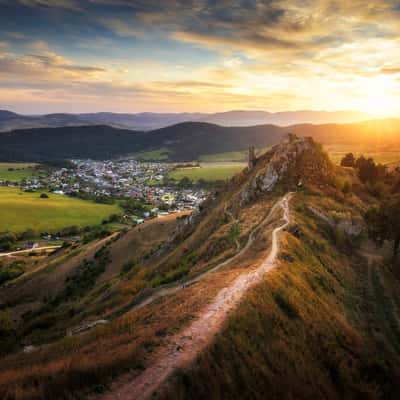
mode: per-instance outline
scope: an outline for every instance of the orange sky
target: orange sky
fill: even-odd
[[[400,8],[397,1],[291,0],[278,1],[174,0],[165,1],[145,0],[82,0],[0,0],[0,107],[27,113],[105,111],[127,112],[150,111],[220,111],[232,109],[253,109],[275,111],[302,109],[323,109],[328,110],[357,109],[379,116],[396,115],[400,109],[398,98],[400,91]]]

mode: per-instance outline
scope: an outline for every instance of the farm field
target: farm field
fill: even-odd
[[[373,158],[375,162],[384,164],[390,167],[395,166],[400,164],[400,148],[386,149],[375,149],[367,147],[361,145],[358,147],[354,146],[338,145],[325,145],[324,148],[328,153],[333,162],[340,163],[340,161],[346,154],[352,152],[356,158],[362,155],[368,158],[369,157]]]
[[[50,193],[48,199],[42,199],[39,192],[30,193],[22,191],[16,188],[0,187],[0,231],[4,231],[21,232],[30,228],[40,232],[55,232],[65,227],[75,225],[80,227],[98,224],[105,218],[112,214],[118,213],[122,210],[116,205],[106,205],[60,195]]]
[[[159,149],[151,151],[135,153],[131,155],[136,159],[145,162],[156,161],[154,162],[159,162],[168,161],[169,157],[170,150],[168,148],[164,147]]]
[[[25,178],[31,178],[35,176],[40,172],[34,168],[39,164],[31,163],[0,163],[0,181],[8,181],[19,182]]]
[[[208,181],[212,181],[223,180],[228,179],[239,172],[245,167],[245,163],[223,163],[221,166],[216,163],[212,163],[208,164],[203,164],[199,167],[189,168],[180,168],[172,171],[168,176],[177,180],[180,180],[185,177],[189,178],[192,181],[197,181],[201,179]]]
[[[248,154],[248,150],[243,150],[241,151],[236,151],[220,153],[202,155],[198,158],[200,162],[247,162]],[[256,151],[257,156],[261,155],[268,151],[272,147],[266,147],[264,148],[257,148]]]

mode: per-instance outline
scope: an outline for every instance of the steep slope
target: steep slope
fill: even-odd
[[[97,256],[85,255],[89,266],[92,259],[105,260],[105,268],[95,279],[94,286],[73,288],[65,297],[47,298],[41,312],[33,316],[69,316],[74,324],[106,319],[108,323],[78,335],[54,337],[52,342],[27,353],[17,352],[26,343],[17,343],[14,351],[2,358],[0,364],[0,396],[6,399],[68,398],[103,392],[106,398],[131,398],[134,392],[137,398],[265,398],[266,393],[273,398],[395,398],[400,354],[399,332],[400,296],[396,279],[387,267],[370,265],[358,251],[363,212],[370,199],[354,176],[345,170],[335,168],[320,146],[311,139],[298,138],[292,135],[258,159],[252,169],[243,171],[207,200],[196,214],[179,220],[173,233],[169,230],[146,251],[135,251],[135,242],[126,239],[132,235],[140,238],[139,228],[114,239]],[[344,177],[359,185],[357,193],[343,194],[339,183]],[[35,338],[44,337],[50,328],[39,319]],[[55,268],[42,273],[42,279],[66,268],[62,262]],[[68,320],[64,317],[58,326],[68,327]],[[81,271],[75,264],[69,271]],[[123,254],[129,251],[130,255],[124,260]]]

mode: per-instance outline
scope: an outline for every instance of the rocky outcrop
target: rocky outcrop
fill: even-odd
[[[284,141],[273,149],[273,154],[266,164],[261,166],[257,163],[256,173],[249,180],[242,189],[240,193],[240,204],[244,205],[252,198],[260,194],[272,191],[277,183],[285,179],[290,181],[290,183],[297,185],[309,182],[320,185],[328,182],[333,177],[333,167],[328,157],[322,150],[320,146],[314,142],[312,138],[299,137],[290,134]]]
[[[361,218],[351,218],[349,219],[344,219],[338,222],[337,227],[337,228],[345,233],[349,236],[355,236],[355,237],[359,236],[362,232],[364,224]]]
[[[326,214],[319,209],[309,204],[307,207],[316,217],[328,224],[331,228],[336,229],[344,233],[349,236],[357,237],[362,233],[364,226],[362,218],[358,217],[335,214],[335,217]]]

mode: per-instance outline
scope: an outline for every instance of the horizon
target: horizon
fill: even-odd
[[[215,4],[209,1],[142,1],[38,0],[0,0],[2,12],[0,16],[0,108],[27,115],[38,115],[54,113],[88,113],[95,112],[140,113],[145,112],[168,113],[196,112],[209,113],[242,110],[277,112],[289,110],[322,110],[330,112],[346,110],[364,112],[374,117],[394,117],[400,110],[396,100],[400,92],[400,66],[395,61],[399,55],[400,30],[397,23],[400,7],[392,0],[364,2],[358,0],[349,5],[346,1],[313,0],[305,6],[295,0],[275,1],[222,1]]]
[[[152,111],[146,110],[137,112],[133,111],[132,112],[106,111],[96,111],[88,112],[88,114],[98,114],[102,113],[119,114],[129,114],[133,115],[138,114],[174,114],[178,115],[183,114],[197,114],[212,115],[216,114],[249,112],[270,114],[289,113],[339,113],[362,113],[372,119],[387,119],[394,118],[390,116],[386,117],[375,117],[371,114],[357,110],[345,109],[332,110],[314,109],[291,109],[274,112],[274,111],[258,109],[228,109],[216,112],[187,111],[182,112],[178,111],[165,112],[159,111]],[[0,105],[0,112],[10,112],[24,116],[31,116],[36,117],[43,116],[47,114],[70,114],[72,115],[87,114],[83,112],[74,112],[62,111],[51,113],[38,113],[30,114],[19,111],[15,109],[5,108]]]

